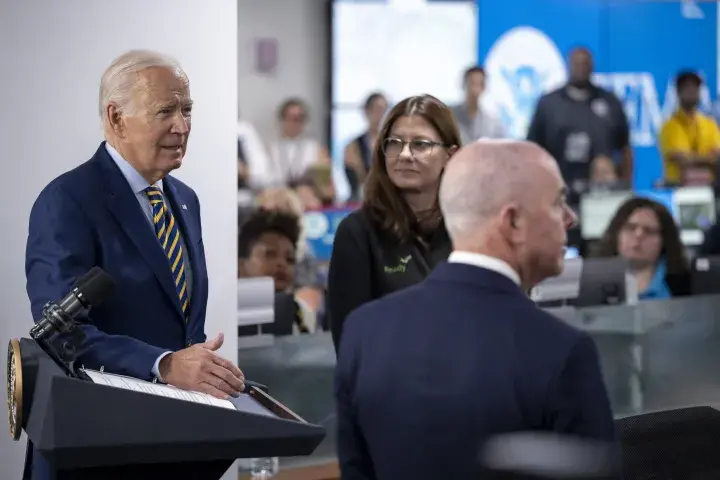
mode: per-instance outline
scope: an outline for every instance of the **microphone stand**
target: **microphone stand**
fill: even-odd
[[[76,368],[74,364],[76,357],[77,350],[82,344],[86,338],[85,334],[75,321],[68,315],[54,302],[48,302],[43,309],[42,321],[33,326],[30,331],[30,336],[47,355],[70,377],[87,381],[91,381],[90,377],[81,369]]]

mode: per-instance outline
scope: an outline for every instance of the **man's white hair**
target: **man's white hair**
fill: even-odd
[[[128,112],[131,104],[133,89],[138,79],[138,74],[145,69],[155,67],[161,67],[170,69],[177,75],[187,79],[187,76],[177,60],[171,56],[148,50],[133,50],[123,54],[115,59],[110,66],[106,69],[101,78],[99,94],[99,111],[102,121],[107,122],[107,108],[110,103],[115,103],[122,112]]]
[[[442,178],[439,195],[439,201],[447,230],[453,241],[478,233],[485,227],[488,221],[504,207],[513,202],[521,203],[533,195],[532,174],[536,172],[537,160],[545,152],[536,145],[523,141],[501,140],[481,140],[463,148],[451,158]]]

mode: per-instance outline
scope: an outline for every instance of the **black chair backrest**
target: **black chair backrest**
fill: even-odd
[[[691,480],[720,479],[720,411],[708,406],[700,406],[655,412],[627,417],[616,420],[616,428],[621,444],[624,479],[643,480]]]

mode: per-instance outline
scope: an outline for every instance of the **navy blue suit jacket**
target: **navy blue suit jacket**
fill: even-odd
[[[338,452],[343,480],[410,478],[414,480],[480,478],[478,458],[481,445],[490,435],[514,431],[545,430],[604,440],[614,440],[613,418],[603,381],[596,346],[590,337],[542,311],[508,278],[492,271],[460,263],[448,263],[438,266],[423,283],[362,306],[349,316],[339,352],[335,390],[338,413]]]
[[[53,180],[40,194],[31,210],[26,255],[27,292],[30,299],[33,319],[39,321],[45,302],[61,300],[70,290],[75,281],[94,266],[99,266],[115,280],[116,290],[101,306],[92,309],[82,321],[87,341],[79,353],[77,363],[92,368],[148,380],[152,378],[151,370],[158,356],[167,351],[175,351],[206,340],[204,329],[208,290],[208,283],[201,229],[200,206],[195,192],[182,182],[169,176],[164,179],[163,189],[178,223],[189,255],[193,276],[193,281],[189,320],[186,324],[166,256],[126,179],[108,153],[103,143],[89,161]]]

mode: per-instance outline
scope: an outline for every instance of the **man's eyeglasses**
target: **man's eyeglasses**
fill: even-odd
[[[418,139],[407,141],[397,138],[386,138],[382,143],[382,149],[387,159],[388,158],[395,158],[399,156],[405,147],[405,145],[409,145],[410,152],[414,158],[425,158],[431,155],[435,146],[446,147],[444,143]]]

